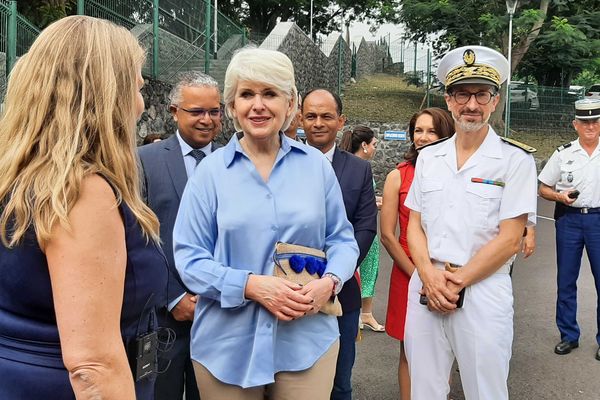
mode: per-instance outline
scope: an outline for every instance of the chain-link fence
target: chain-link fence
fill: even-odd
[[[352,120],[362,120],[387,123],[408,121],[414,112],[430,106],[447,108],[443,96],[444,88],[436,79],[437,60],[433,58],[430,50],[424,45],[399,40],[388,45],[391,62],[390,66],[377,68],[373,73],[363,76],[345,91],[345,104]],[[584,88],[570,88],[538,86],[530,83],[513,80],[510,86],[510,121],[508,121],[508,134],[518,140],[532,143],[538,147],[554,147],[573,138],[574,132],[571,124],[574,114],[574,102],[584,97]],[[505,111],[501,117],[503,121],[507,106],[501,103],[500,108]],[[506,97],[506,87],[501,92],[503,102]],[[360,71],[360,65],[356,65],[356,69]],[[499,134],[505,134],[500,129]],[[386,41],[381,45],[387,45]]]
[[[6,92],[7,76],[17,59],[27,51],[39,33],[39,29],[32,25],[22,16],[18,14],[16,1],[0,0],[0,101],[3,99]]]
[[[129,29],[148,50],[148,60],[143,73],[165,82],[172,82],[180,71],[195,70],[211,73],[213,68],[219,71],[225,68],[233,51],[247,43],[246,31],[219,12],[215,13],[214,7],[208,1],[186,0],[137,0],[126,2],[115,0],[78,0],[78,9],[80,13],[110,20]]]

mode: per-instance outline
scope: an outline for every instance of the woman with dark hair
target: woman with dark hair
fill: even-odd
[[[360,321],[360,329],[367,327],[373,331],[377,332],[381,332],[385,331],[385,327],[377,322],[372,313],[374,292],[379,269],[379,260],[380,248],[378,236],[376,236],[365,258],[359,267],[360,273],[361,292],[362,302]],[[340,143],[340,148],[353,154],[358,157],[368,161],[374,157],[378,140],[375,136],[374,131],[365,126],[358,126],[351,130],[345,131]],[[381,197],[376,196],[376,201],[379,209],[381,205]],[[373,184],[375,188],[375,180]]]
[[[162,140],[162,136],[159,134],[148,134],[143,140],[143,145],[150,144]]]
[[[409,136],[412,144],[404,157],[406,161],[401,163],[387,175],[384,186],[383,201],[380,219],[381,241],[384,246],[394,261],[391,278],[386,321],[386,332],[392,337],[401,341],[400,358],[398,373],[401,399],[410,399],[410,380],[408,372],[408,364],[403,346],[405,321],[407,305],[408,284],[415,267],[410,257],[406,235],[408,223],[409,209],[405,207],[404,203],[413,179],[419,148],[435,141],[450,137],[454,132],[454,124],[451,116],[447,111],[437,108],[427,108],[413,115],[409,123]],[[398,221],[400,225],[400,237],[396,238],[395,234]]]

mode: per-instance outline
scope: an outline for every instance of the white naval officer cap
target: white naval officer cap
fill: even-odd
[[[491,84],[499,88],[506,80],[508,76],[509,68],[507,59],[500,53],[490,48],[482,46],[465,46],[455,49],[447,53],[441,60],[437,72],[438,79],[447,87],[456,84],[478,83],[481,84]]]
[[[575,118],[582,120],[589,120],[596,119],[600,118],[600,99],[583,99],[575,102]]]

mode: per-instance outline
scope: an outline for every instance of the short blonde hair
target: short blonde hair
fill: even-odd
[[[226,113],[233,121],[234,125],[237,130],[241,129],[238,120],[233,115],[233,105],[235,98],[235,92],[240,81],[251,81],[264,83],[282,92],[285,96],[287,101],[293,101],[292,110],[297,110],[298,106],[298,98],[293,65],[290,59],[284,54],[278,51],[255,48],[249,47],[245,47],[237,52],[233,57],[227,69],[224,84],[224,100]],[[283,131],[289,127],[290,123],[295,116],[295,112],[292,112],[286,119],[281,129]]]
[[[3,114],[0,121],[0,195],[0,237],[5,246],[17,245],[32,224],[41,247],[50,239],[51,230],[56,223],[69,227],[68,215],[79,197],[82,180],[90,174],[99,174],[109,181],[117,197],[117,203],[125,202],[133,212],[147,238],[158,240],[158,219],[141,199],[135,149],[135,125],[138,72],[145,59],[145,53],[131,33],[125,29],[105,20],[82,16],[70,16],[49,25],[35,41],[28,52],[19,59],[10,75]]]

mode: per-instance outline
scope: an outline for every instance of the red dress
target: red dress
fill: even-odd
[[[394,263],[391,274],[387,313],[385,327],[388,335],[399,340],[404,340],[404,331],[407,308],[408,286],[410,277]],[[410,210],[404,204],[414,176],[415,168],[412,163],[407,161],[399,164],[397,168],[401,176],[401,183],[399,191],[399,197],[398,210],[400,230],[399,242],[401,246],[410,258],[407,241],[407,229]]]

